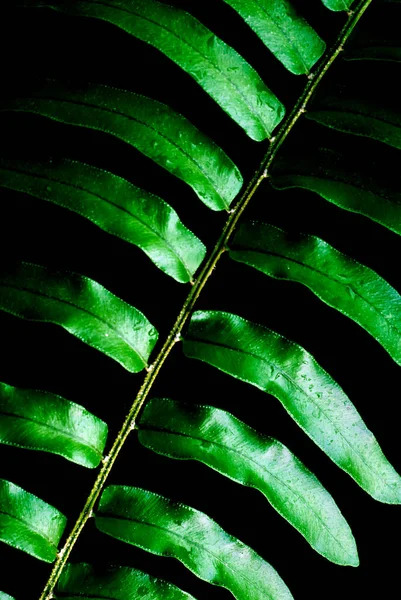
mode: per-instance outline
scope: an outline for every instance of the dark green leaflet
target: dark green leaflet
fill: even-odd
[[[357,566],[359,562],[355,541],[349,527],[330,495],[311,472],[281,443],[257,432],[227,412],[208,406],[178,403],[167,399],[152,399],[147,403],[138,423],[138,435],[141,443],[152,450],[172,458],[198,460],[237,482],[257,489],[263,493],[276,510],[296,528],[316,550],[330,560],[339,564]]]
[[[291,72],[295,74],[307,74],[322,55],[325,49],[325,43],[305,20],[297,12],[288,0],[223,0],[241,15],[246,22],[260,38],[282,64]]]
[[[140,247],[159,268],[178,281],[185,283],[190,281],[203,259],[206,249],[196,236],[181,223],[176,212],[160,198],[133,185],[129,182],[111,173],[80,162],[64,159],[47,161],[34,161],[0,160],[0,186],[26,193],[69,209],[88,219],[106,231]]]
[[[66,525],[66,518],[56,509],[42,500],[10,482],[0,479],[0,540],[37,558],[46,562],[54,562],[57,552],[57,547]]]
[[[253,267],[272,277],[299,282],[307,286],[322,300],[360,324],[385,348],[396,362],[401,366],[401,297],[397,291],[372,270],[340,252],[319,238],[303,234],[290,234],[268,224],[252,222],[241,225],[231,245],[230,257]]]
[[[353,405],[338,384],[320,367],[309,353],[296,344],[266,328],[229,313],[213,311],[198,311],[193,314],[188,331],[184,339],[184,351],[186,355],[206,362],[277,397],[296,422],[321,449],[341,468],[350,474],[361,487],[379,501],[394,504],[401,504],[401,478],[386,459],[372,433],[367,428]]]
[[[0,276],[0,308],[17,316],[31,320],[51,322],[60,325],[86,343],[114,359],[131,372],[138,372],[147,366],[147,361],[159,334],[142,313],[115,296],[98,283],[79,274],[52,270],[29,263],[22,263],[10,268]]]
[[[84,563],[68,564],[64,570],[57,586],[57,597],[66,600],[74,600],[78,598],[85,600],[101,599],[114,600],[137,600],[141,598],[148,600],[194,600],[193,596],[182,591],[173,585],[133,568],[114,566],[99,569]]]
[[[232,48],[215,35],[199,21],[184,11],[154,0],[110,0],[106,3],[91,0],[77,1],[68,0],[55,3],[40,1],[32,4],[44,5],[76,15],[99,18],[120,27],[130,34],[156,47],[189,74],[247,133],[254,140],[260,141],[269,137],[273,130],[284,117],[284,107],[263,81],[256,71]]]
[[[105,533],[158,555],[172,556],[181,561],[200,578],[211,583],[225,587],[239,600],[293,600],[292,595],[275,570],[250,548],[228,534],[204,513],[161,496],[139,488],[112,485],[104,490],[95,517],[96,527]]]
[[[241,188],[242,178],[237,168],[224,152],[183,117],[164,104],[131,92],[96,84],[84,84],[80,87],[51,80],[45,80],[24,88],[12,98],[3,98],[0,102],[0,110],[17,110],[42,115],[61,122],[103,131],[115,136],[133,146],[164,168],[191,186],[202,201],[213,210],[227,209]]]
[[[0,382],[0,442],[10,445],[54,453],[62,456],[78,464],[92,468],[97,467],[101,460],[107,437],[107,425],[101,420],[90,413],[84,408],[59,396],[46,392],[19,388]]]
[[[390,165],[377,156],[374,162],[367,164],[364,158],[348,152],[345,146],[341,152],[330,148],[316,147],[304,150],[294,161],[292,157],[279,157],[274,166],[271,181],[272,185],[277,189],[285,189],[294,187],[305,188],[317,193],[325,199],[346,210],[362,214],[401,235],[401,185],[397,174]]]

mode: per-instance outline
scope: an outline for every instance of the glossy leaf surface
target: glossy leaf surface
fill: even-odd
[[[369,102],[369,98],[363,95],[359,97],[352,97],[348,95],[327,98],[319,104],[319,108],[308,111],[306,117],[330,128],[340,131],[374,139],[399,149],[401,149],[401,110],[393,110],[382,106],[373,101]]]
[[[319,238],[303,234],[294,235],[267,224],[254,222],[241,225],[231,245],[230,257],[253,267],[274,278],[295,281],[307,286],[321,299],[330,306],[338,310],[364,327],[388,352],[397,363],[401,366],[401,297],[397,291],[372,270],[340,252]]]
[[[0,308],[19,317],[37,321],[42,321],[58,324],[87,344],[116,360],[130,372],[138,372],[147,366],[147,361],[157,339],[158,333],[142,313],[115,296],[98,283],[84,276],[74,273],[51,270],[44,267],[28,263],[20,263],[2,273],[0,277]]]
[[[204,513],[143,489],[123,486],[108,486],[103,493],[94,519],[99,530],[116,538],[158,555],[175,557],[200,578],[206,581],[229,589],[238,600],[289,600],[293,598],[287,587],[274,569],[250,548],[228,534]]]
[[[56,161],[38,161],[0,160],[0,186],[26,193],[69,209],[83,216],[106,231],[140,247],[161,270],[183,283],[190,281],[205,255],[205,247],[180,221],[176,212],[160,198],[133,185],[129,182],[109,172],[75,161],[61,159]]]
[[[212,210],[221,210],[228,207],[241,188],[242,178],[238,170],[224,152],[183,117],[164,104],[134,93],[101,85],[86,83],[80,87],[51,80],[45,80],[31,85],[12,98],[4,98],[0,103],[2,110],[17,110],[42,115],[60,122],[99,130],[115,136],[133,146],[171,173],[191,186],[202,201]]]
[[[7,594],[3,592],[0,592],[0,600],[14,600],[14,598]]]
[[[355,0],[322,0],[322,1],[325,6],[331,10],[336,11],[346,11],[350,8],[354,1]]]
[[[97,467],[101,460],[107,437],[107,425],[84,408],[59,396],[45,392],[19,388],[0,382],[0,442],[6,444],[23,448],[45,451],[60,455],[78,464],[92,468]]]
[[[78,597],[83,600],[99,600],[103,599],[112,600],[137,600],[141,598],[148,600],[194,600],[192,596],[182,591],[175,586],[160,579],[156,578],[136,569],[120,566],[112,566],[100,569],[84,563],[68,564],[62,574],[57,587],[57,597],[66,600],[74,600]]]
[[[167,399],[152,399],[146,404],[138,425],[138,436],[142,444],[160,454],[173,458],[198,460],[237,482],[257,489],[264,494],[275,509],[298,530],[317,551],[333,562],[344,565],[358,566],[358,556],[354,539],[349,527],[329,493],[325,490],[316,477],[280,442],[255,431],[229,413],[212,407],[178,403]]]
[[[315,443],[341,468],[348,473],[364,489],[376,499],[386,503],[401,504],[401,478],[386,459],[373,435],[367,428],[353,405],[340,387],[316,362],[312,356],[301,347],[276,333],[266,328],[229,313],[213,311],[198,311],[193,314],[184,342],[184,351],[187,356],[204,361],[241,380],[249,383],[278,398],[290,415]]]
[[[235,9],[281,63],[291,72],[295,74],[307,74],[323,53],[325,49],[325,43],[305,20],[299,15],[294,7],[286,0],[223,0]]]
[[[71,14],[98,18],[118,26],[130,34],[157,48],[183,69],[221,106],[225,112],[241,126],[252,139],[260,141],[268,137],[284,116],[284,106],[269,89],[255,70],[235,51],[190,14],[178,8],[153,0],[109,0],[106,4],[89,0],[79,1],[39,2],[39,5],[50,5],[54,8]]]
[[[11,482],[0,479],[0,540],[37,558],[46,562],[53,562],[56,557],[58,545],[66,524],[66,518],[55,508]]]
[[[392,165],[385,164],[378,158],[366,165],[365,156],[359,157],[353,156],[345,150],[341,153],[329,148],[317,147],[299,154],[296,161],[290,159],[278,160],[273,171],[271,182],[276,189],[284,189],[296,187],[308,189],[316,193],[341,208],[364,215],[401,235],[401,183]]]

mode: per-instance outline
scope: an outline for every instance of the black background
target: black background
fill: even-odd
[[[313,551],[302,537],[270,507],[261,493],[244,488],[197,463],[168,460],[142,448],[132,434],[112,472],[110,482],[147,488],[204,511],[231,533],[255,549],[278,570],[297,600],[387,598],[399,595],[400,508],[376,503],[339,469],[297,427],[277,400],[200,362],[185,358],[178,343],[156,382],[152,395],[223,407],[257,429],[282,441],[314,472],[336,500],[356,536],[361,562],[359,569],[335,566]],[[155,50],[106,23],[69,17],[47,10],[6,9],[1,25],[3,97],[10,95],[31,76],[99,82],[142,93],[170,105],[216,141],[237,164],[246,180],[250,180],[268,145],[251,141],[186,74]],[[395,468],[401,473],[399,438],[400,369],[365,331],[318,300],[310,291],[293,283],[272,280],[224,256],[201,296],[196,308],[226,310],[266,325],[304,346],[347,392]],[[164,340],[189,289],[160,272],[140,250],[99,230],[80,217],[48,203],[12,192],[1,192],[2,256],[4,263],[18,259],[72,270],[89,276],[144,312]],[[49,390],[85,406],[108,423],[112,441],[142,381],[143,374],[133,375],[54,325],[26,322],[7,314],[0,314],[3,356],[0,365],[0,379],[14,385]],[[190,188],[125,144],[102,133],[62,125],[31,115],[0,112],[1,156],[66,156],[105,168],[164,198],[175,208],[184,222],[211,250],[227,215],[207,210]],[[300,190],[276,192],[266,182],[259,190],[244,217],[264,220],[289,230],[311,232],[374,269],[401,292],[399,261],[401,240],[393,233],[359,215],[342,211],[314,194]],[[0,474],[60,509],[74,523],[96,474],[55,456],[2,446],[0,450]],[[201,2],[176,0],[170,3],[185,8],[237,49],[256,69],[289,109],[307,81],[287,73],[229,7],[218,0]],[[228,592],[200,581],[175,560],[157,557],[102,535],[89,521],[70,560],[133,566],[171,581],[200,600],[231,598]],[[282,150],[296,154],[328,138],[334,146],[344,143],[353,156],[365,159],[367,172],[379,156],[393,162],[397,178],[399,153],[375,142],[342,136],[302,119]],[[3,544],[0,548],[0,589],[20,599],[37,599],[49,573],[49,566]],[[341,59],[328,74],[327,83],[362,81],[377,98],[391,98],[400,72],[397,65],[346,63]],[[297,1],[293,2],[329,45],[345,22],[345,15],[328,12],[319,1]],[[360,26],[360,35],[386,30],[396,36],[401,7],[374,2]]]

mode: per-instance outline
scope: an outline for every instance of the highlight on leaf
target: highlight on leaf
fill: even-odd
[[[261,141],[267,138],[284,117],[284,106],[265,84],[256,71],[232,48],[224,42],[194,17],[181,9],[153,0],[111,0],[104,4],[90,0],[73,1],[69,0],[62,0],[56,3],[28,1],[28,5],[46,6],[75,15],[98,18],[118,26],[128,33],[155,47],[167,56],[191,76],[252,139]]]
[[[102,131],[115,136],[134,147],[165,169],[192,187],[200,199],[212,210],[220,210],[227,209],[241,188],[242,178],[236,166],[220,148],[186,119],[166,105],[141,95],[123,90],[92,83],[72,85],[48,79],[32,83],[20,89],[13,98],[5,98],[0,101],[0,110],[14,110],[32,113],[47,117],[60,122]]]
[[[83,466],[91,468],[97,467],[101,460],[107,437],[107,425],[84,408],[57,395],[42,391],[19,388],[0,382],[0,443],[27,449],[54,453]]]
[[[359,562],[355,541],[350,529],[331,496],[312,473],[281,443],[256,431],[227,412],[213,407],[180,403],[167,399],[152,399],[146,405],[138,423],[138,438],[142,445],[170,458],[197,460],[239,483],[259,490],[279,513],[299,531],[316,551],[337,564],[357,566]]]
[[[135,186],[126,180],[111,173],[80,162],[65,159],[42,161],[0,160],[0,186],[25,193],[69,209],[88,219],[105,231],[141,248],[160,269],[178,281],[184,283],[189,282],[202,261],[207,250],[198,238],[181,223],[176,212],[160,198]]]
[[[72,600],[78,597],[84,600],[96,598],[106,598],[110,600],[136,600],[141,597],[151,600],[163,599],[168,600],[195,600],[192,596],[173,585],[136,569],[122,566],[110,566],[100,570],[91,565],[83,563],[68,564],[64,570],[57,586],[57,596],[66,600]]]
[[[0,600],[15,600],[14,598],[7,594],[3,592],[0,592]]]
[[[244,20],[282,64],[293,74],[308,74],[325,50],[325,43],[288,0],[223,0],[241,15]]]
[[[114,359],[130,372],[139,372],[147,366],[147,361],[158,337],[158,333],[141,312],[118,298],[97,282],[76,273],[57,271],[38,265],[24,262],[4,269],[0,277],[0,309],[27,320],[50,322],[61,326],[82,341]]]
[[[319,238],[310,235],[289,233],[268,224],[253,222],[241,224],[233,239],[229,254],[232,259],[249,265],[276,279],[296,281],[308,287],[323,301],[358,323],[376,339],[388,352],[393,359],[401,366],[401,297],[397,291],[371,269],[340,252]]]
[[[0,479],[0,541],[25,552],[45,562],[52,562],[56,559],[58,545],[66,525],[66,518],[62,513],[36,496],[24,490],[20,487],[4,479]]]
[[[198,311],[193,314],[183,343],[184,353],[189,357],[201,360],[276,397],[301,428],[339,467],[345,471],[368,493],[377,500],[392,504],[401,504],[401,478],[385,457],[372,433],[363,422],[355,407],[340,387],[306,350],[267,328],[229,313],[214,311]]]
[[[275,570],[249,547],[227,533],[204,513],[149,491],[134,487],[111,485],[104,490],[95,517],[96,526],[101,531],[116,538],[161,556],[171,556],[180,561],[197,576],[210,583],[227,588],[239,600],[267,600],[293,600],[293,596]]]

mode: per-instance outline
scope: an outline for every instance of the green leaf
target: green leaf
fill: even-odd
[[[164,104],[134,93],[97,84],[86,83],[79,86],[50,80],[46,80],[29,86],[11,98],[2,97],[0,106],[1,110],[17,110],[42,115],[60,122],[102,131],[115,136],[133,146],[171,173],[192,187],[200,199],[210,208],[214,210],[227,209],[241,188],[242,178],[237,168],[224,152],[183,117]]]
[[[151,0],[110,0],[104,4],[90,0],[73,2],[61,0],[57,2],[33,2],[39,5],[49,5],[53,8],[75,15],[98,18],[113,24],[143,41],[157,48],[189,74],[223,109],[226,113],[240,125],[252,139],[260,141],[270,136],[273,130],[283,118],[285,110],[283,105],[269,89],[255,70],[235,51],[190,14],[178,8]],[[175,131],[180,131],[180,127],[175,127]]]
[[[3,592],[0,592],[0,600],[14,600],[14,598],[7,594]]]
[[[358,566],[359,562],[354,538],[348,525],[331,496],[312,473],[281,443],[257,432],[225,411],[208,406],[184,404],[165,399],[153,399],[146,404],[138,425],[139,441],[146,447],[171,458],[198,460],[237,482],[257,489],[264,494],[275,509],[300,532],[316,551],[337,564]]]
[[[366,155],[359,156],[351,155],[345,148],[342,152],[322,147],[315,147],[298,154],[296,162],[290,158],[276,160],[271,179],[272,186],[278,189],[284,189],[296,187],[310,190],[317,193],[325,199],[346,210],[364,215],[397,233],[401,235],[401,185],[393,166],[382,162],[379,157],[373,162],[366,163]]]
[[[354,0],[322,0],[323,4],[328,8],[333,11],[346,11],[351,7],[354,2]]]
[[[112,485],[106,488],[103,493],[95,517],[96,526],[103,532],[155,554],[163,556],[171,556],[181,561],[185,566],[202,579],[210,583],[227,588],[239,600],[289,600],[293,598],[287,587],[274,569],[250,548],[228,534],[204,513],[151,492],[138,488]]]
[[[274,278],[295,281],[306,285],[322,300],[359,324],[371,334],[388,352],[397,363],[401,366],[401,297],[396,290],[372,270],[340,252],[319,238],[303,234],[294,235],[267,224],[253,222],[241,225],[231,244],[230,257],[253,267]]]
[[[81,215],[97,225],[102,229],[140,247],[160,269],[180,282],[189,282],[202,261],[206,251],[204,245],[180,221],[176,212],[160,198],[133,185],[127,181],[109,172],[75,161],[62,159],[55,161],[42,161],[0,160],[0,186],[26,193],[69,209]]]
[[[295,74],[304,74],[308,73],[325,51],[325,43],[305,20],[299,15],[294,7],[286,0],[223,0],[241,15],[246,22],[282,64],[291,72]]]
[[[32,494],[27,492],[18,486],[6,480],[0,479],[0,540],[13,547],[21,550],[45,562],[53,562],[57,554],[57,547],[66,525],[66,518],[55,508]]]
[[[78,597],[83,600],[105,599],[110,600],[137,600],[141,598],[148,600],[194,600],[193,596],[189,595],[173,585],[136,569],[120,566],[111,566],[100,569],[84,563],[67,564],[62,573],[57,588],[57,598],[63,598],[63,600],[74,600]]]
[[[307,113],[306,117],[327,127],[340,131],[377,140],[396,148],[401,149],[401,110],[381,106],[364,95],[358,97],[347,96],[329,97],[319,104],[319,109],[313,109]]]
[[[187,334],[184,340],[184,351],[187,356],[204,361],[235,377],[277,397],[296,422],[319,447],[341,468],[345,471],[366,491],[379,501],[394,504],[401,504],[401,478],[386,459],[373,435],[367,428],[353,405],[340,387],[316,362],[313,357],[301,347],[278,334],[266,328],[229,313],[212,311],[198,311],[193,314]]]
[[[46,392],[17,388],[7,384],[0,382],[0,442],[6,444],[23,448],[45,451],[60,455],[78,464],[91,468],[97,467],[101,460],[107,437],[107,425],[82,407],[59,396]]]
[[[43,321],[58,324],[87,344],[97,349],[118,362],[130,372],[138,372],[147,366],[147,361],[159,334],[142,313],[115,296],[98,283],[86,277],[75,273],[52,270],[35,264],[22,263],[0,274],[0,308],[19,317],[36,321]]]

